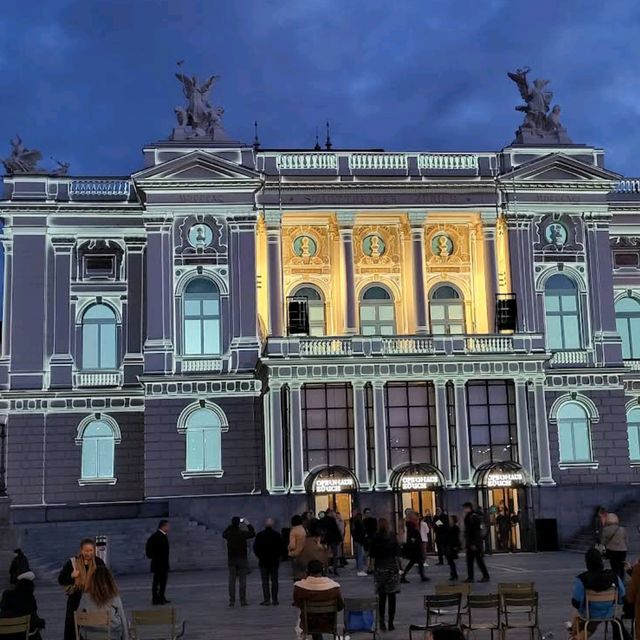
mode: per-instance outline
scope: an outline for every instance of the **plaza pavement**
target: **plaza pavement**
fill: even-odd
[[[241,639],[245,640],[280,639],[286,640],[295,638],[293,630],[297,617],[297,610],[290,605],[292,588],[288,566],[284,565],[281,571],[280,590],[280,607],[263,607],[258,604],[262,600],[258,569],[254,568],[248,579],[248,607],[227,608],[227,574],[222,571],[192,572],[173,572],[170,577],[167,595],[177,609],[181,619],[187,619],[186,640]],[[563,640],[567,637],[562,623],[570,617],[570,597],[573,577],[583,570],[583,555],[566,552],[552,553],[496,555],[486,557],[492,580],[490,584],[474,584],[474,591],[478,593],[491,593],[501,581],[534,581],[540,594],[541,629],[544,635],[552,631],[556,640]],[[408,638],[408,626],[410,622],[423,623],[422,594],[433,593],[433,583],[447,580],[448,570],[446,566],[432,566],[427,570],[432,582],[422,584],[414,568],[409,576],[410,584],[402,585],[402,591],[399,595],[395,632],[380,633],[382,640],[398,640]],[[65,597],[61,588],[53,585],[37,585],[36,593],[41,616],[47,620],[46,639],[61,640],[65,606]],[[125,610],[150,608],[150,573],[119,577]],[[342,570],[339,579],[345,596],[363,596],[372,594],[372,578],[356,577],[352,562]],[[458,561],[460,576],[465,576],[463,557]],[[512,631],[511,639],[518,640],[527,636]],[[355,637],[367,637],[360,634]]]

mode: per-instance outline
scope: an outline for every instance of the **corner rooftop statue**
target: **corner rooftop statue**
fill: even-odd
[[[513,144],[532,145],[544,145],[573,144],[566,131],[560,122],[560,106],[556,104],[549,113],[550,104],[553,97],[553,92],[546,90],[549,80],[537,79],[530,84],[526,78],[531,68],[525,67],[513,73],[509,72],[508,77],[516,83],[522,97],[526,104],[514,107],[516,110],[524,112],[525,116],[523,123],[516,132],[516,137]]]
[[[12,146],[11,155],[3,160],[2,159],[7,175],[18,174],[41,174],[63,176],[67,175],[70,164],[57,161],[58,168],[54,169],[48,169],[37,166],[38,162],[42,159],[42,154],[37,150],[28,149],[24,145],[20,136],[16,134],[15,138],[10,140],[11,148]]]

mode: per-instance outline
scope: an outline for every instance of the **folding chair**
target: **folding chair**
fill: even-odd
[[[308,602],[303,603],[301,622],[302,632],[302,636],[301,640],[308,640],[314,634],[324,634],[332,636],[334,640],[339,638],[337,629],[338,613],[337,600],[335,598],[324,601]]]
[[[439,627],[455,627],[460,628],[461,624],[461,604],[462,596],[459,592],[446,595],[430,595],[424,596],[424,608],[426,615],[425,625],[410,624],[409,629],[409,640],[413,640],[413,634],[419,632],[423,634],[423,638],[426,638],[428,631]]]
[[[508,630],[515,629],[528,629],[530,634],[530,640],[535,640],[536,633],[539,640],[541,640],[542,636],[539,626],[538,611],[538,592],[532,594],[524,593],[523,594],[507,592],[501,596],[503,620],[501,631],[502,640],[505,640]]]
[[[356,633],[371,633],[374,639],[377,639],[378,621],[378,597],[369,597],[365,598],[344,598],[344,635],[353,635]],[[371,625],[368,624],[368,620],[363,615],[361,620],[356,620],[357,615],[351,614],[370,614]]]
[[[111,640],[110,611],[100,611],[84,612],[78,611],[74,612],[74,616],[76,640],[83,640],[80,630],[82,628],[89,632],[91,639],[100,638],[100,640]]]
[[[131,620],[129,626],[129,632],[131,640],[177,640],[184,636],[186,622],[183,621],[182,625],[178,624],[176,612],[174,608],[159,608],[152,610],[135,610],[131,612]]]
[[[505,582],[503,583],[498,583],[498,595],[513,594],[515,595],[520,594],[526,594],[530,595],[535,593],[535,587],[533,582]]]
[[[25,640],[28,640],[29,636],[30,622],[30,615],[10,618],[0,618],[0,636],[6,636],[15,635],[16,637],[20,634],[24,634]]]
[[[461,605],[462,612],[466,611],[468,597],[471,593],[472,583],[460,583],[456,584],[444,583],[437,583],[435,586],[435,595],[445,595],[460,594],[463,599]]]
[[[462,625],[463,631],[467,632],[467,638],[471,631],[490,631],[491,636],[491,640],[494,638],[494,632],[500,630],[501,616],[500,597],[496,594],[490,594],[486,595],[469,595],[467,599],[467,622]],[[487,613],[487,616],[481,616],[481,612]],[[480,617],[484,618],[481,620],[477,619]]]
[[[609,624],[616,624],[621,637],[623,637],[623,629],[621,621],[616,616],[618,605],[618,591],[615,587],[606,591],[598,592],[590,590],[586,591],[585,601],[586,617],[578,618],[584,623],[584,640],[588,639],[588,628],[591,623],[596,624],[605,623],[605,637]],[[610,604],[611,615],[603,618],[596,618],[591,616],[591,605],[595,603],[604,604]]]

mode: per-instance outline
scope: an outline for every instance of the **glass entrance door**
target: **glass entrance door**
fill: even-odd
[[[526,515],[526,503],[524,488],[500,487],[498,488],[491,488],[483,490],[483,502],[482,506],[489,515],[489,543],[493,552],[502,552],[519,551],[523,549],[522,523],[520,519]]]
[[[343,543],[345,556],[352,556],[352,544],[350,528],[350,519],[352,511],[352,495],[349,493],[332,493],[330,494],[316,494],[314,497],[314,513],[317,515],[320,511],[325,511],[329,508],[333,510],[341,515],[344,523],[345,530]]]

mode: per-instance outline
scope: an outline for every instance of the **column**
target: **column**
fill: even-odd
[[[452,474],[450,452],[450,442],[447,403],[446,380],[442,379],[436,379],[434,383],[435,387],[435,399],[437,430],[437,454],[438,466],[444,477],[445,483],[447,487],[452,485]]]
[[[538,457],[538,483],[541,485],[555,485],[552,474],[547,416],[544,385],[544,380],[534,380],[534,400]]]
[[[355,468],[355,473],[361,490],[366,490],[370,489],[368,461],[367,422],[365,396],[365,383],[361,381],[352,382],[353,394],[354,426]]]
[[[344,330],[345,334],[354,335],[358,333],[357,303],[355,295],[355,274],[353,240],[353,224],[356,216],[351,212],[339,212],[337,215],[340,237],[342,262],[344,270],[344,285],[345,291],[343,303],[344,303]]]
[[[489,333],[496,333],[495,318],[495,307],[497,287],[496,250],[495,241],[495,233],[496,231],[494,226],[484,226],[483,229],[484,240],[485,272],[486,294],[488,306],[488,323]]]
[[[53,335],[52,354],[50,364],[50,387],[70,387],[72,374],[71,333],[75,326],[75,318],[70,318],[70,296],[71,262],[72,253],[75,242],[75,238],[65,238],[53,237],[51,240],[54,251],[53,260],[54,275],[53,280],[53,291],[49,293],[49,299],[53,301],[53,324],[54,330]],[[80,362],[80,354],[76,354],[77,362]]]
[[[515,380],[515,387],[516,413],[518,441],[518,448],[520,464],[527,475],[532,478],[532,470],[531,451],[530,434],[528,410],[528,399],[527,382],[523,380]]]
[[[143,293],[144,263],[144,249],[146,242],[146,238],[125,238],[126,253],[123,257],[126,262],[127,300],[126,306],[123,305],[123,333],[125,342],[123,364],[124,384],[134,384],[143,373],[144,364],[143,353],[143,312],[144,306]]]
[[[10,353],[11,333],[12,323],[11,308],[12,298],[11,294],[13,283],[12,284],[13,254],[13,242],[5,238],[2,239],[4,255],[4,276],[3,299],[3,313],[2,317],[3,321],[1,341],[2,339],[2,358],[7,357]]]
[[[269,405],[268,408],[269,423],[267,431],[268,442],[267,440],[266,454],[267,458],[266,463],[270,471],[270,482],[269,491],[278,493],[286,491],[284,480],[285,476],[284,469],[284,445],[282,411],[282,384],[279,382],[269,382],[269,392],[267,396]]]
[[[303,443],[302,421],[301,408],[301,389],[302,383],[298,382],[292,382],[289,386],[290,445],[291,465],[291,493],[301,493],[305,492],[304,481],[304,466]]]
[[[373,392],[374,424],[375,474],[375,490],[384,490],[389,489],[389,476],[388,459],[387,434],[384,395],[384,381],[376,380],[372,382]]]
[[[421,223],[417,225],[412,218],[411,237],[412,242],[413,262],[414,300],[416,311],[416,332],[419,334],[429,333],[426,304],[426,292],[424,268],[425,255],[424,244],[424,228]]]
[[[283,335],[284,328],[283,319],[283,309],[284,305],[282,263],[281,230],[281,214],[277,211],[265,211],[265,219],[267,238],[269,314],[269,334],[275,337]]]
[[[472,482],[468,420],[467,409],[466,382],[462,380],[458,380],[454,381],[455,397],[456,429],[457,442],[458,486],[470,486]]]

